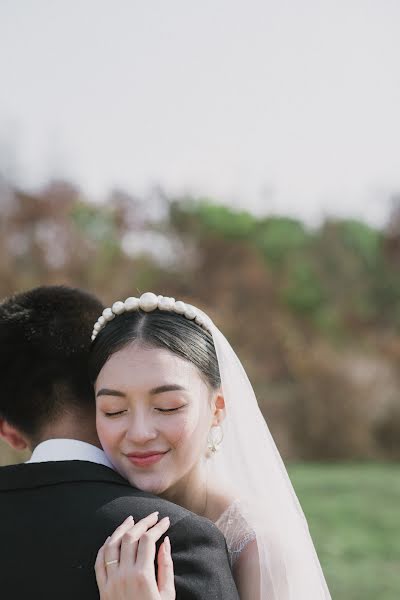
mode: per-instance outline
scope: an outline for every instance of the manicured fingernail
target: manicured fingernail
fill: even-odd
[[[126,522],[131,521],[129,520],[133,520],[133,516],[131,515],[127,517],[125,521]]]
[[[166,536],[164,540],[164,544],[165,552],[168,554],[172,553],[171,552],[171,547],[170,540],[168,536]]]
[[[149,516],[158,516],[159,515],[159,511],[156,511],[154,512]]]

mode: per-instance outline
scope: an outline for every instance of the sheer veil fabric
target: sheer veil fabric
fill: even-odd
[[[255,582],[254,600],[331,600],[330,594],[311,538],[306,520],[279,453],[260,410],[251,384],[241,363],[225,337],[206,315],[202,313],[212,334],[218,360],[225,403],[225,418],[222,424],[224,436],[220,448],[208,462],[210,476],[232,491],[233,495],[240,500],[246,520],[255,533],[260,567],[260,582]]]

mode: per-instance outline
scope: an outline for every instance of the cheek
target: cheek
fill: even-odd
[[[168,439],[172,447],[178,450],[182,449],[187,454],[199,453],[206,440],[208,430],[205,426],[204,420],[200,419],[196,411],[191,411],[183,415],[177,416],[171,419],[171,422],[166,425],[164,429],[164,434]]]
[[[96,426],[99,439],[103,449],[112,451],[118,443],[121,437],[122,433],[122,429],[121,424],[117,420],[113,421],[111,419],[107,419],[100,415],[96,419]]]
[[[185,415],[175,415],[177,416],[166,417],[158,431],[168,440],[170,446],[177,449],[189,439],[193,431],[193,425],[190,419]]]

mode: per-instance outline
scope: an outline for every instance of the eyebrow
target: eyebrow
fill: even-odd
[[[156,387],[150,390],[150,395],[155,395],[166,392],[175,391],[186,391],[186,390],[183,386],[176,384],[167,384]]]
[[[166,384],[154,388],[149,391],[149,395],[155,395],[167,392],[174,391],[187,391],[183,386],[176,384]],[[97,392],[96,397],[103,396],[107,396],[126,397],[126,394],[118,390],[111,389],[107,388],[102,388]]]
[[[103,395],[106,396],[111,396],[124,397],[126,396],[123,392],[116,390],[106,388],[102,388],[97,392],[96,397]]]

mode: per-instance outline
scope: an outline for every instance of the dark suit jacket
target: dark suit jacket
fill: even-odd
[[[172,522],[167,533],[170,537],[175,571],[175,581],[178,600],[239,600],[232,577],[223,536],[211,522],[169,502],[131,487],[129,483],[108,467],[85,461],[63,461],[16,465],[0,468],[0,595],[3,600],[90,600],[99,598],[94,571],[94,563],[99,548],[105,540],[127,516],[132,515],[136,521],[156,510],[160,511],[160,518],[168,515]]]

